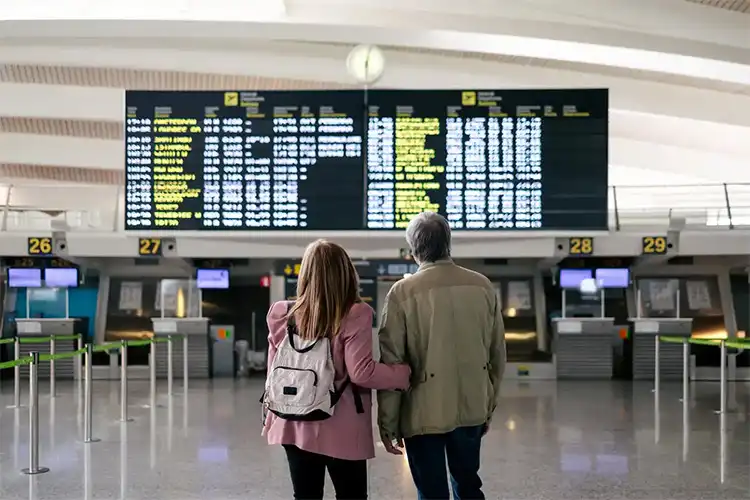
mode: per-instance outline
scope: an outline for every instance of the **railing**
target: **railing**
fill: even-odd
[[[750,183],[726,183],[720,184],[656,186],[610,186],[609,191],[609,229],[617,231],[676,228],[699,229],[750,227]],[[122,230],[124,217],[124,195],[122,186],[0,185],[0,204],[2,211],[0,218],[0,231],[58,230],[108,232]]]

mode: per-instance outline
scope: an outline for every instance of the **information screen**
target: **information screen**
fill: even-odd
[[[323,229],[334,230],[361,229],[364,215],[363,195],[364,185],[364,146],[363,93],[358,91],[138,92],[126,93],[126,229],[219,230]]]
[[[604,90],[412,91],[380,90],[368,94],[367,157],[367,207],[366,228],[371,229],[404,228],[415,215],[426,210],[445,214],[453,229],[605,229],[607,225],[608,117],[608,92]]]
[[[607,90],[513,90],[505,91],[429,90],[379,90],[369,91],[127,92],[126,102],[126,230],[395,230],[404,228],[415,214],[433,210],[446,216],[454,230],[558,230],[607,229],[608,97]]]

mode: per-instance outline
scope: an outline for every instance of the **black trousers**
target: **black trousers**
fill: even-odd
[[[327,469],[333,483],[337,500],[367,500],[367,460],[346,460],[334,458],[302,450],[292,445],[283,445],[287,456],[294,493],[294,500],[322,500],[324,495],[325,473]]]

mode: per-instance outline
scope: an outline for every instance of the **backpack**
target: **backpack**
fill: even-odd
[[[299,336],[293,315],[289,315],[287,322],[287,332],[278,347],[267,376],[264,393],[261,399],[264,409],[273,413],[280,418],[293,421],[318,421],[330,418],[333,414],[334,408],[350,383],[348,376],[338,390],[334,384],[335,370],[332,355],[330,338],[325,337],[314,340],[306,340]],[[358,390],[352,385],[357,413],[365,413]],[[288,314],[292,303],[288,303],[287,308]]]

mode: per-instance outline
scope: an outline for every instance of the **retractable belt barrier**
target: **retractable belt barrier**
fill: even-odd
[[[688,399],[689,367],[690,345],[698,345],[716,347],[720,348],[720,409],[715,413],[724,414],[727,410],[727,348],[742,350],[750,348],[750,339],[721,339],[717,340],[709,339],[701,339],[685,337],[663,336],[657,336],[656,341],[654,391],[657,404],[658,404],[660,381],[660,362],[659,349],[660,343],[683,344],[683,401],[686,405]]]
[[[38,365],[42,362],[50,362],[50,396],[55,397],[55,378],[54,363],[58,360],[77,358],[80,367],[80,355],[85,356],[85,377],[84,442],[89,443],[99,442],[92,435],[93,428],[92,415],[92,392],[91,388],[92,378],[93,353],[119,350],[121,358],[121,422],[133,421],[128,417],[127,362],[127,347],[151,346],[149,361],[150,371],[150,396],[152,407],[156,407],[156,393],[155,346],[160,343],[168,343],[168,394],[172,396],[172,339],[182,335],[170,335],[166,337],[155,337],[148,339],[113,342],[98,345],[88,344],[82,348],[82,335],[54,335],[43,337],[20,337],[0,339],[0,345],[15,344],[14,359],[0,364],[0,370],[14,368],[14,404],[12,408],[20,409],[20,367],[30,364],[29,382],[29,467],[22,470],[23,473],[33,475],[48,472],[48,468],[39,466],[39,416]],[[40,345],[46,343],[50,344],[50,354],[44,354],[34,351],[24,357],[20,355],[20,344]],[[79,348],[71,352],[55,353],[55,343],[60,341],[77,341]],[[187,349],[183,350],[183,361],[187,367]],[[187,388],[187,369],[183,371],[184,379],[184,387]]]

